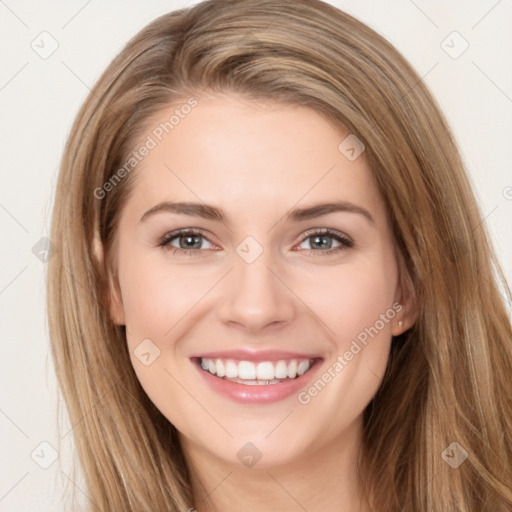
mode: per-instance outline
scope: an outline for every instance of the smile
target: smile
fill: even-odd
[[[274,385],[298,378],[308,372],[314,363],[314,359],[296,359],[273,361],[262,361],[257,363],[250,361],[243,360],[239,361],[231,359],[213,359],[204,357],[200,359],[200,365],[203,370],[217,377],[228,381],[246,385]]]
[[[217,395],[240,404],[268,404],[280,401],[297,395],[303,389],[309,385],[314,376],[321,369],[324,358],[316,354],[302,354],[285,351],[266,351],[233,350],[227,351],[193,355],[190,359],[206,386]]]

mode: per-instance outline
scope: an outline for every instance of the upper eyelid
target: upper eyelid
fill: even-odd
[[[338,230],[331,228],[314,228],[307,230],[301,235],[303,239],[315,234],[333,236],[333,237],[337,236],[353,243],[353,238],[348,235]]]
[[[207,235],[205,231],[199,228],[184,228],[165,233],[159,240],[162,242],[169,242],[181,236],[189,234],[201,236],[211,243],[216,244],[211,238],[211,237]]]
[[[173,230],[165,233],[161,238],[165,238],[167,237],[169,238],[179,236],[185,234],[196,234],[201,235],[207,237],[206,232],[206,231],[200,228],[181,228],[179,229]]]

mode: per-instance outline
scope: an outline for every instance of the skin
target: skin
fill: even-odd
[[[127,325],[127,340],[135,372],[150,399],[178,430],[197,499],[191,506],[202,512],[214,506],[221,510],[249,510],[318,511],[368,511],[358,485],[356,466],[361,436],[363,411],[378,389],[388,360],[391,338],[410,327],[414,319],[401,290],[395,247],[385,210],[364,155],[350,162],[337,148],[348,134],[309,108],[252,101],[233,94],[198,97],[198,104],[137,166],[135,186],[122,211],[116,241],[118,280],[112,291],[112,315],[116,323]],[[404,306],[308,404],[301,404],[295,395],[273,404],[250,405],[233,402],[208,387],[189,358],[194,353],[242,348],[279,349],[318,354],[323,360],[319,376],[350,348],[352,341],[397,302]],[[168,212],[155,213],[140,221],[145,212],[164,201],[205,203],[223,210],[227,222]],[[285,221],[285,216],[291,209],[334,201],[347,201],[368,210],[374,222],[357,212],[336,212],[307,220]],[[157,245],[165,234],[181,228],[199,228],[209,240],[199,238],[199,248],[187,255]],[[330,227],[353,240],[354,246],[327,254],[306,231]],[[264,251],[253,263],[247,263],[235,250],[248,235],[254,238]],[[160,351],[160,355],[147,367],[133,353],[143,339],[149,339]],[[244,466],[236,455],[247,442],[252,442],[263,456],[252,468]],[[142,139],[174,112],[174,104],[152,118]],[[332,248],[341,246],[335,239],[326,237]],[[180,238],[175,238],[171,244],[179,250]]]

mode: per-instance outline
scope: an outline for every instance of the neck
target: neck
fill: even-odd
[[[247,510],[249,505],[251,512],[266,512],[270,510],[278,510],[284,512],[322,512],[326,510],[340,512],[366,512],[370,511],[367,501],[361,493],[358,469],[358,457],[361,435],[361,423],[358,421],[337,438],[313,450],[309,450],[286,464],[262,467],[257,464],[251,469],[220,459],[182,437],[182,444],[190,471],[192,487],[195,498],[194,510],[198,512],[210,512],[240,510]]]

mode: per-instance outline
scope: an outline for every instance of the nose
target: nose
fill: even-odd
[[[269,331],[279,326],[283,326],[292,321],[296,314],[296,308],[293,294],[287,286],[286,281],[271,260],[264,251],[255,262],[247,263],[235,253],[234,258],[234,267],[223,284],[222,295],[223,299],[219,308],[220,319],[226,324],[244,330],[248,333],[255,334]]]

